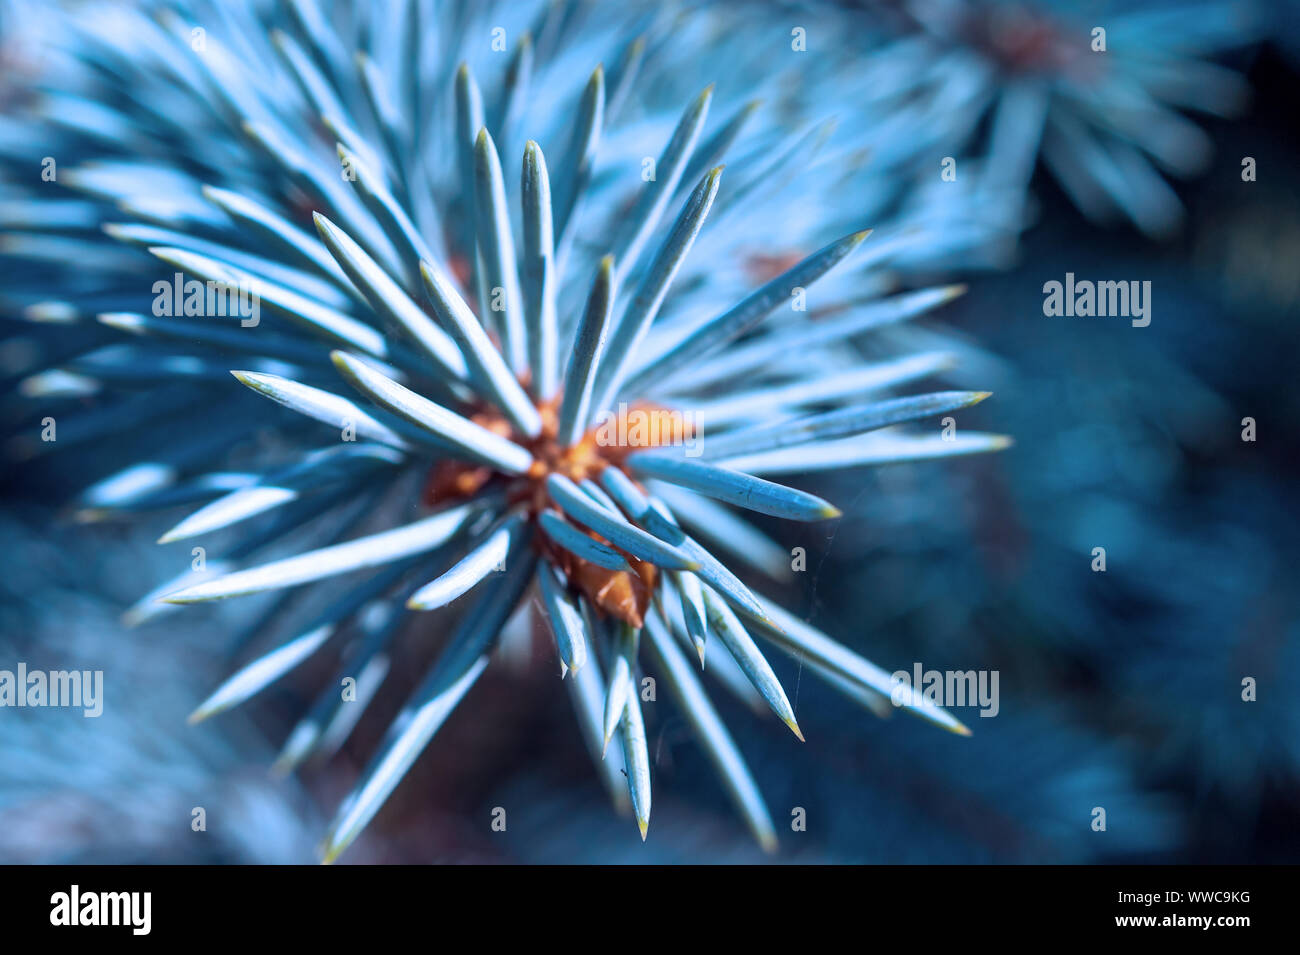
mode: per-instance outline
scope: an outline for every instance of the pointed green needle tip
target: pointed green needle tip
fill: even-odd
[[[875,230],[868,228],[857,232],[851,235],[850,238],[855,246],[865,240]]]
[[[637,821],[643,843],[646,841],[648,828],[648,818],[642,818],[638,817]]]
[[[261,384],[256,378],[256,373],[248,371],[238,370],[231,370],[231,374],[239,381],[246,386],[258,391],[263,391]]]
[[[990,391],[984,391],[980,392],[973,392],[970,400],[968,403],[968,407],[979,403],[991,396],[994,393]]]
[[[321,865],[332,865],[342,852],[346,846],[335,844],[332,835],[322,844],[318,851],[321,853]]]
[[[775,855],[778,850],[778,843],[774,834],[770,832],[765,832],[758,836],[760,848],[766,853]]]
[[[991,445],[993,450],[1002,450],[1010,447],[1015,444],[1015,440],[1012,436],[1006,435],[998,435],[992,440]]]
[[[215,711],[210,710],[200,706],[186,717],[187,724],[192,726],[202,722],[214,714]]]
[[[805,739],[794,717],[792,715],[789,719],[783,720],[801,742],[805,742]]]
[[[828,504],[819,511],[819,515],[825,519],[834,519],[843,516],[843,511],[833,505]]]
[[[944,287],[944,301],[950,301],[965,294],[969,288],[968,284],[964,283],[957,283]]]
[[[481,126],[476,137],[475,145],[477,150],[485,150],[487,147],[489,139],[489,135],[485,126]]]
[[[462,61],[459,65],[457,71],[457,79],[461,81],[467,80],[469,77],[469,70],[467,62]]]

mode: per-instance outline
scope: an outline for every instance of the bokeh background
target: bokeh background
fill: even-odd
[[[1300,500],[1296,482],[1300,195],[1296,175],[1300,57],[1285,4],[1259,44],[1233,55],[1254,92],[1243,118],[1205,121],[1215,156],[1202,176],[1174,186],[1188,211],[1181,229],[1163,241],[1086,221],[1050,176],[1035,173],[1036,217],[1006,269],[973,276],[970,293],[907,335],[953,334],[970,345],[954,384],[996,392],[961,424],[1015,435],[1016,445],[1001,455],[828,474],[809,486],[843,506],[847,516],[829,528],[767,524],[783,546],[807,548],[809,568],[780,594],[789,606],[886,668],[998,670],[1001,712],[993,720],[962,712],[975,735],[957,739],[907,717],[880,722],[776,660],[809,741],[803,745],[725,696],[718,701],[783,833],[777,862],[1300,862]],[[253,619],[228,608],[127,629],[120,612],[172,569],[152,540],[167,523],[75,525],[64,505],[86,482],[53,459],[5,470],[0,518],[0,667],[91,668],[130,692],[93,721],[76,712],[0,710],[0,862],[304,862],[402,699],[403,667],[341,753],[290,780],[271,778],[266,767],[316,687],[310,672],[281,683],[250,705],[193,728],[184,716],[223,678]],[[650,718],[656,808],[647,844],[612,809],[591,766],[549,657],[526,646],[491,668],[349,855],[349,862],[762,862],[680,718],[661,707]],[[1141,330],[1121,320],[1044,317],[1042,284],[1070,271],[1079,277],[1151,280],[1154,319]],[[807,832],[787,831],[791,808],[806,809]],[[1257,159],[1258,181],[1241,181],[1241,157]],[[506,833],[488,827],[495,806],[510,814]],[[206,808],[207,832],[190,830],[192,807]],[[1258,701],[1241,701],[1242,678],[1256,678]],[[1241,418],[1257,421],[1258,441],[1241,441]],[[1090,570],[1095,546],[1106,547],[1107,572]],[[1090,829],[1094,806],[1107,809],[1106,832]]]

